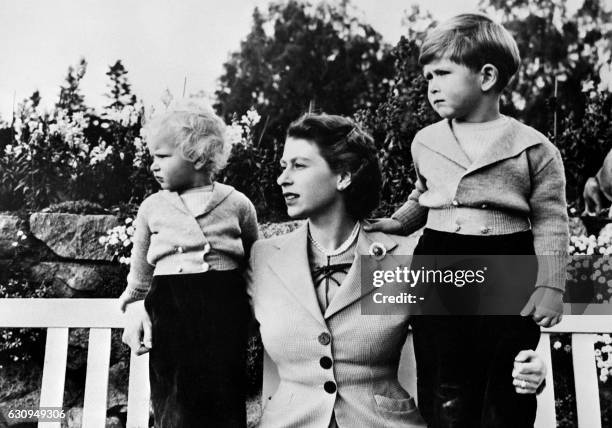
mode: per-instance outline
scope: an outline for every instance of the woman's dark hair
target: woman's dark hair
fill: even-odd
[[[346,117],[335,115],[307,113],[291,123],[287,131],[287,137],[296,138],[312,141],[316,144],[321,155],[326,161],[334,173],[347,172],[351,174],[351,183],[346,189],[342,191],[348,213],[352,217],[357,220],[365,219],[379,204],[382,181],[382,177],[374,140],[351,119]]]

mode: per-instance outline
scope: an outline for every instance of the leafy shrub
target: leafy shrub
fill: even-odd
[[[383,175],[382,202],[376,215],[389,215],[406,200],[414,185],[413,180],[415,176],[410,150],[411,143],[416,133],[426,126],[439,120],[429,105],[427,98],[427,85],[417,61],[419,50],[417,42],[403,37],[391,53],[395,59],[395,75],[390,84],[390,89],[383,103],[371,114],[367,109],[357,113],[357,119],[372,135],[377,143]]]
[[[24,328],[16,329],[0,329],[0,367],[4,364],[30,360],[41,355],[43,339],[45,338],[44,331],[40,329]],[[48,297],[48,290],[45,284],[41,284],[35,283],[28,279],[26,274],[17,262],[19,255],[18,248],[15,253],[15,257],[6,268],[7,277],[0,279],[0,298],[41,298]],[[20,234],[18,238],[20,242],[27,238],[21,239],[25,235]]]
[[[92,113],[75,112],[59,109],[43,114],[33,100],[29,99],[20,105],[14,126],[14,138],[0,147],[0,169],[4,172],[0,178],[0,209],[13,210],[23,208],[34,210],[62,201],[84,199],[96,202],[106,207],[135,198],[140,199],[153,189],[154,181],[147,170],[149,154],[139,134],[143,111],[141,107],[126,106],[119,110],[107,109],[99,116]]]

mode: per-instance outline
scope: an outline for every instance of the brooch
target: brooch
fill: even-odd
[[[382,259],[386,254],[386,249],[383,244],[382,244],[378,242],[373,242],[370,246],[368,250],[369,255],[373,256],[378,260]]]

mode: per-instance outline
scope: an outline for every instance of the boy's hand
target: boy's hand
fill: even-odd
[[[521,312],[521,316],[526,316],[531,315],[535,322],[542,327],[551,327],[559,323],[562,319],[563,307],[563,295],[560,290],[550,287],[540,286],[535,289],[526,305]]]
[[[122,342],[128,345],[136,355],[141,355],[148,352],[152,347],[152,337],[151,320],[144,306],[144,301],[142,300],[127,305],[124,331],[122,337]]]
[[[369,232],[378,231],[386,233],[395,234],[400,234],[403,230],[402,224],[398,220],[391,218],[384,218],[369,224],[365,224],[363,227],[365,231]]]
[[[545,363],[535,351],[531,350],[524,350],[519,352],[515,358],[514,367],[512,372],[513,380],[513,384],[517,393],[522,394],[532,394],[537,393],[545,379],[547,369]]]

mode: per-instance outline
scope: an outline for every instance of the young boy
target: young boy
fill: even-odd
[[[428,83],[428,100],[443,120],[416,133],[411,149],[417,176],[416,185],[407,202],[389,218],[373,224],[370,229],[395,233],[410,234],[425,224],[426,228],[415,250],[415,255],[480,254],[550,255],[546,259],[547,269],[539,268],[535,291],[520,316],[415,316],[413,322],[414,342],[417,365],[419,409],[431,427],[533,427],[536,405],[535,395],[518,395],[509,383],[514,357],[520,349],[535,348],[539,339],[539,326],[553,326],[561,320],[568,235],[564,170],[559,150],[539,132],[499,113],[500,94],[518,69],[520,60],[516,42],[504,28],[485,16],[477,14],[462,14],[441,25],[428,34],[421,48],[419,60]],[[490,363],[485,367],[474,367],[474,354],[485,355]],[[524,385],[525,380],[514,382],[518,386]]]

